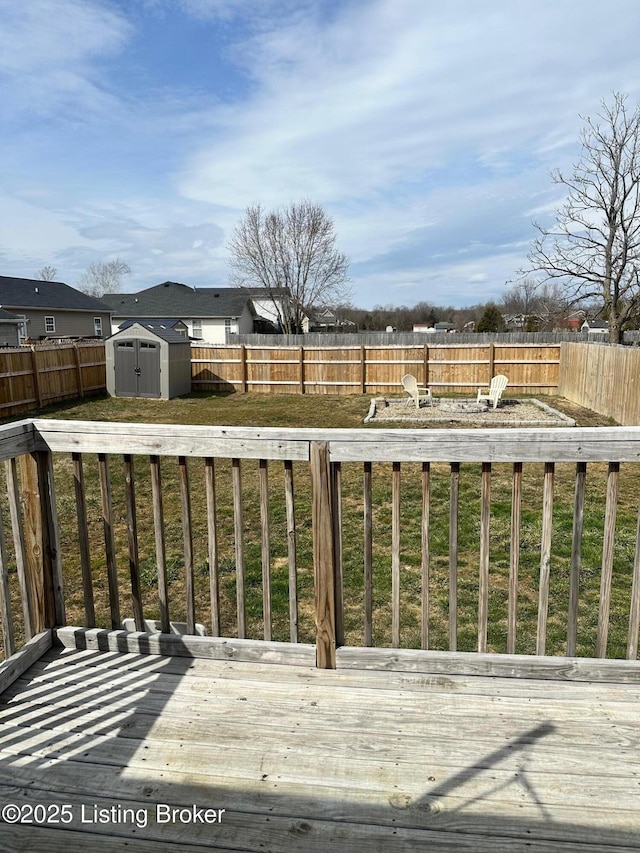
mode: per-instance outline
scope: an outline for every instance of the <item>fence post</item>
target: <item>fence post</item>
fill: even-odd
[[[314,591],[316,634],[316,667],[336,669],[336,620],[334,535],[331,478],[328,444],[324,442],[311,442],[310,451],[312,495],[314,581]]]
[[[362,344],[360,347],[361,373],[361,394],[366,394],[366,355],[365,346]]]
[[[57,517],[51,455],[49,451],[37,451],[33,454],[21,456],[19,462],[24,525],[25,569],[27,584],[33,594],[33,625],[34,633],[65,623],[65,617]]]
[[[299,355],[299,386],[300,394],[303,395],[305,394],[305,387],[304,364],[304,346],[300,345],[298,349]]]
[[[31,357],[31,362],[33,378],[34,391],[38,408],[41,408],[42,404],[42,400],[39,379],[39,375],[36,350],[34,345],[30,345]]]
[[[247,383],[248,376],[247,371],[246,348],[245,344],[241,344],[240,348],[241,362],[241,387],[242,393],[247,393],[248,384]]]
[[[78,391],[80,398],[84,398],[84,386],[82,376],[82,365],[80,359],[79,353],[79,349],[77,343],[72,344],[74,352],[74,356],[76,368],[77,380]]]

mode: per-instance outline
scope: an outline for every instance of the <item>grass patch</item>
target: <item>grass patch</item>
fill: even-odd
[[[56,418],[134,422],[337,428],[362,427],[370,396],[216,395],[202,393],[171,401],[99,398],[49,409],[42,415]],[[461,465],[458,579],[458,649],[474,650],[477,643],[480,502],[480,463]],[[541,528],[543,465],[524,465],[517,651],[527,653],[535,651]],[[420,646],[421,552],[421,466],[402,464],[401,544],[402,646]],[[345,627],[347,644],[363,644],[363,466],[345,463],[342,470]],[[511,465],[492,466],[489,627],[489,650],[506,650],[511,498]],[[588,469],[582,561],[578,654],[594,654],[602,552],[606,466],[593,464]],[[547,647],[550,654],[562,654],[565,649],[573,511],[574,465],[558,463],[555,480],[551,593]],[[622,658],[625,652],[637,514],[640,492],[634,465],[622,465],[615,551],[609,655]],[[431,469],[430,524],[430,647],[448,647],[449,531],[449,466],[435,463]],[[391,463],[373,464],[374,543],[374,644],[384,646],[391,644]],[[258,462],[242,461],[247,635],[253,638],[264,636]],[[273,638],[289,639],[288,542],[283,464],[269,463],[269,489]],[[68,455],[56,454],[55,469],[68,623],[83,623],[82,594],[72,467]],[[222,634],[232,636],[237,632],[235,543],[230,461],[215,460]],[[311,501],[308,465],[294,464],[300,640],[314,642]],[[177,460],[169,458],[162,461],[166,545],[172,619],[182,621],[186,618],[183,546]],[[148,458],[135,459],[139,544],[145,617],[158,619],[157,583]],[[207,523],[203,460],[189,460],[192,502],[197,622],[210,623]],[[85,456],[88,522],[98,625],[109,627],[109,610],[96,457]],[[123,616],[131,615],[122,460],[111,458],[116,543]],[[610,422],[553,397],[551,404],[584,425],[604,425]]]

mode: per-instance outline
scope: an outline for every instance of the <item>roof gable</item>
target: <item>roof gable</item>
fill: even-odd
[[[0,276],[0,304],[1,308],[18,309],[23,308],[68,310],[98,312],[105,313],[110,311],[109,306],[103,301],[83,293],[61,282],[45,281],[5,276]]]

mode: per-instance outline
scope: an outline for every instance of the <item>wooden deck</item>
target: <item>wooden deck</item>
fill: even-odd
[[[640,849],[640,730],[637,726],[640,682],[619,684],[537,679],[346,669],[324,670],[313,667],[72,649],[53,646],[0,696],[0,807],[16,803],[24,817],[72,822],[11,825],[0,821],[0,851],[131,851],[273,851],[277,853],[388,851],[616,851]],[[158,822],[157,804],[186,810],[174,820]],[[194,806],[217,820],[209,824],[189,822]]]

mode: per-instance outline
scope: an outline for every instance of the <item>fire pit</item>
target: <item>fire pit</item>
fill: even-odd
[[[434,401],[434,405],[438,407],[443,413],[463,414],[482,413],[487,411],[488,405],[486,401],[480,401],[464,399],[447,399],[441,398]]]

